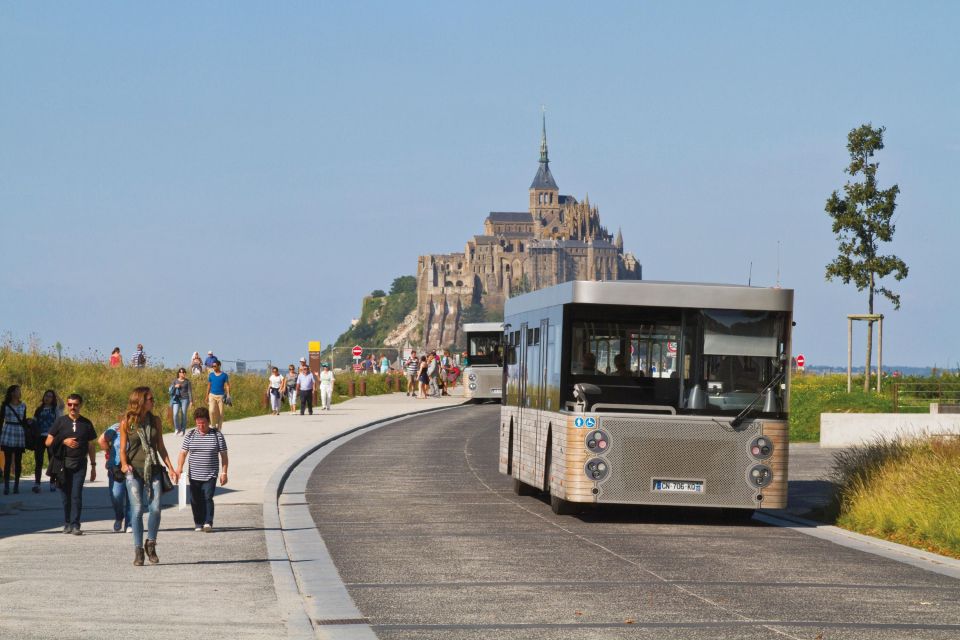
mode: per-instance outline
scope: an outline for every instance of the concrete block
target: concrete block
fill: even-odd
[[[918,414],[898,413],[892,414],[870,413],[822,413],[821,418],[820,441],[821,447],[830,448],[839,448],[867,444],[878,439],[892,440],[896,437],[916,437],[949,435],[960,436],[960,414]]]

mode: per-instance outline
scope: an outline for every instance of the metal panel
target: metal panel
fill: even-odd
[[[505,316],[508,322],[513,315],[532,311],[546,307],[573,303],[680,308],[702,308],[783,311],[793,311],[793,290],[789,289],[749,287],[740,285],[643,281],[570,281],[558,285],[518,296],[507,300],[505,304]]]
[[[736,432],[724,429],[714,421],[700,420],[612,417],[601,417],[598,426],[610,435],[610,448],[603,456],[610,466],[610,476],[598,484],[598,502],[698,506],[721,506],[755,508],[761,504],[755,499],[759,492],[747,482],[746,471],[754,462],[749,453],[750,441],[760,433],[760,422],[749,423],[746,429]],[[654,479],[671,480],[699,480],[704,482],[704,493],[653,492],[651,484]]]

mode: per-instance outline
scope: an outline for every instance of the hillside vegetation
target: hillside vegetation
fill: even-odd
[[[350,356],[346,348],[356,345],[369,346],[376,348],[384,345],[387,338],[416,307],[416,282],[414,276],[402,276],[395,279],[388,294],[378,289],[363,299],[359,322],[340,335],[332,346],[338,348],[332,355],[329,346],[324,352],[325,357],[332,357],[335,368],[349,365]],[[391,360],[397,354],[390,353]]]

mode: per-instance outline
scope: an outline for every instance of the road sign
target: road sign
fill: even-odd
[[[362,371],[362,366],[360,363],[356,363],[353,365],[353,369],[354,371],[360,373],[358,372]]]
[[[805,358],[803,354],[799,354],[796,358],[796,362],[798,370],[799,369],[803,369],[805,365]]]
[[[673,341],[668,341],[667,344],[667,349],[668,353],[672,354],[676,354],[677,352],[677,342]]]
[[[361,346],[357,345],[352,348],[352,354],[354,358],[359,358],[361,357],[363,353],[363,349]]]

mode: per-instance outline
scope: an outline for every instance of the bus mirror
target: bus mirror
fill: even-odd
[[[763,413],[774,413],[779,412],[779,404],[776,396],[775,389],[771,387],[767,389],[764,395]]]
[[[690,390],[688,397],[687,408],[691,410],[702,410],[706,408],[706,399],[704,391],[701,388],[699,384],[695,384]]]

